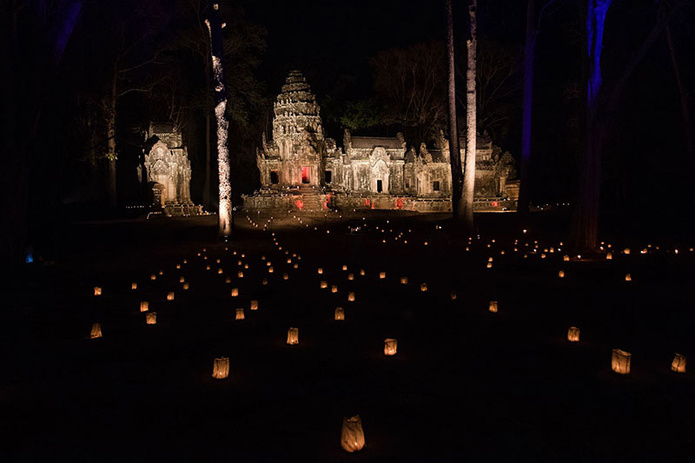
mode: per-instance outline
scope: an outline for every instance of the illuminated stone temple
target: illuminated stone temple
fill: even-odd
[[[304,76],[297,70],[290,72],[274,104],[273,132],[271,140],[263,133],[262,145],[257,152],[257,164],[260,172],[261,188],[252,195],[244,196],[244,208],[248,210],[275,209],[315,211],[330,209],[396,209],[424,212],[451,211],[451,171],[448,142],[442,133],[433,147],[423,143],[419,147],[409,146],[400,132],[394,137],[378,137],[356,136],[345,130],[342,147],[338,147],[336,141],[325,136],[320,115],[320,108]],[[509,153],[504,153],[492,143],[487,135],[479,136],[476,163],[476,210],[514,210],[518,196],[518,180],[512,180],[515,175],[514,161]],[[462,159],[466,152],[461,149]]]
[[[146,135],[147,145],[151,147],[145,157],[144,163],[147,179],[148,189],[151,194],[151,207],[162,210],[167,216],[176,216],[197,215],[202,213],[202,206],[194,205],[190,197],[191,164],[188,155],[187,147],[183,143],[181,132],[171,123],[151,123]],[[142,170],[140,166],[137,173],[142,177]]]

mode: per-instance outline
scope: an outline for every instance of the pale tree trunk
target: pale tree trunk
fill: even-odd
[[[215,115],[217,122],[217,147],[219,190],[218,221],[218,235],[227,239],[232,235],[233,219],[233,212],[231,198],[230,164],[229,153],[227,144],[229,123],[226,118],[227,97],[224,82],[224,75],[222,62],[223,52],[222,29],[223,25],[219,17],[218,4],[213,4],[210,20],[206,20],[210,36],[211,46],[211,58],[215,83]]]
[[[467,130],[462,200],[462,217],[466,228],[470,233],[474,233],[474,217],[473,213],[475,185],[476,163],[476,137],[477,133],[476,126],[477,122],[476,113],[476,63],[477,41],[477,0],[470,0],[469,7],[470,31],[470,38],[467,43],[467,47],[466,98],[467,103],[466,114]]]
[[[107,182],[107,190],[109,206],[113,208],[117,206],[117,174],[116,135],[116,115],[117,93],[117,73],[114,72],[111,91],[106,104],[107,130],[107,151],[106,156],[108,165]]]
[[[529,168],[531,153],[532,115],[533,89],[533,79],[535,52],[536,33],[535,10],[535,0],[528,0],[526,15],[526,39],[524,55],[523,107],[522,108],[522,150],[520,168],[520,189],[518,207],[518,213],[523,215],[529,212],[530,195],[529,186]]]
[[[679,63],[677,59],[675,47],[671,31],[671,28],[667,22],[665,27],[666,29],[666,38],[671,62],[678,88],[684,127],[684,136],[686,143],[686,147],[688,158],[691,162],[695,156],[695,141],[693,135],[693,128],[692,121],[688,104],[687,90],[683,81]],[[661,0],[662,11],[662,15],[666,15],[667,11],[662,0]]]
[[[448,60],[448,106],[449,128],[449,151],[451,167],[452,183],[452,210],[454,222],[458,222],[463,220],[464,212],[462,208],[463,202],[462,194],[463,190],[461,161],[457,123],[456,99],[455,76],[455,65],[453,21],[452,0],[446,0],[447,18],[447,38]]]

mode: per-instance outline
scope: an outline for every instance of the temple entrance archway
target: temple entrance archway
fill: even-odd
[[[147,203],[152,207],[158,208],[164,206],[166,198],[166,187],[164,184],[157,182],[148,182],[147,197]]]
[[[389,187],[389,168],[384,160],[379,160],[372,166],[371,170],[371,174],[370,191],[377,193],[388,193]]]
[[[370,157],[370,177],[369,188],[371,192],[378,193],[389,193],[389,175],[390,171],[388,166],[389,158],[384,147],[376,147]]]

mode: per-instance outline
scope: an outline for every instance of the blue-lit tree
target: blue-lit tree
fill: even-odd
[[[82,14],[84,0],[10,0],[2,2],[2,13],[0,17],[0,26],[3,36],[0,46],[1,117],[0,148],[4,156],[3,172],[0,176],[0,202],[3,212],[3,218],[0,222],[0,265],[11,265],[22,261],[22,254],[27,245],[30,221],[36,222],[32,228],[41,232],[41,236],[47,236],[46,229],[51,226],[46,217],[38,213],[32,218],[29,214],[32,190],[35,197],[41,197],[43,207],[49,210],[52,205],[44,204],[53,201],[49,195],[42,196],[47,183],[36,180],[50,170],[55,160],[54,152],[41,145],[48,140],[41,128],[54,125],[50,117],[56,117],[47,110],[55,97],[53,90],[65,51]]]
[[[667,26],[670,19],[688,0],[676,0],[668,13],[661,15],[639,48],[634,51],[616,81],[608,90],[604,89],[601,72],[601,53],[603,46],[604,23],[612,0],[588,0],[586,31],[589,68],[587,87],[586,132],[585,145],[580,161],[580,171],[579,186],[572,221],[571,246],[580,251],[595,251],[598,245],[598,232],[600,204],[601,162],[603,147],[607,132],[627,82],[652,46]]]
[[[603,36],[606,16],[612,0],[588,0],[587,18],[586,22],[587,54],[589,65],[587,96],[585,148],[580,163],[580,179],[579,188],[573,221],[573,230],[572,243],[578,250],[593,250],[597,247],[601,169],[601,149],[605,130],[599,126],[598,115],[598,97],[602,87],[601,64],[601,54],[603,46]]]

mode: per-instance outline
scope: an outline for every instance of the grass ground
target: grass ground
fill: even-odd
[[[512,214],[478,215],[480,234],[471,239],[450,232],[445,217],[370,213],[348,217],[237,216],[236,236],[229,244],[216,240],[215,217],[74,223],[60,237],[54,266],[28,265],[9,278],[0,330],[3,373],[0,377],[0,419],[3,461],[315,461],[692,461],[695,407],[692,373],[676,374],[669,369],[675,352],[693,356],[693,266],[695,255],[686,244],[613,242],[613,260],[564,260],[562,218],[539,214],[525,234]],[[360,414],[367,442],[364,451],[349,455],[339,448],[342,417]],[[611,371],[611,351],[616,347],[632,353],[631,374],[623,376]],[[211,376],[214,357],[230,357],[230,378],[215,381]],[[138,304],[145,299],[157,316],[157,325],[147,325]],[[398,354],[385,358],[382,344],[386,337],[398,338]],[[565,339],[570,325],[581,328],[581,342],[572,344]],[[288,327],[299,327],[299,346],[285,343]],[[93,322],[102,323],[103,338],[88,339]],[[346,321],[333,320],[335,307],[344,307]],[[235,308],[245,308],[245,320],[234,320]],[[487,311],[491,299],[499,302],[498,314]],[[319,287],[322,280],[337,287],[337,293]],[[259,301],[259,311],[248,311],[251,299]],[[103,288],[102,296],[93,296],[94,285]],[[356,301],[347,302],[348,291],[355,291]],[[348,233],[350,227],[360,225],[361,233]],[[182,289],[182,275],[191,289]],[[630,245],[630,255],[619,252]]]

